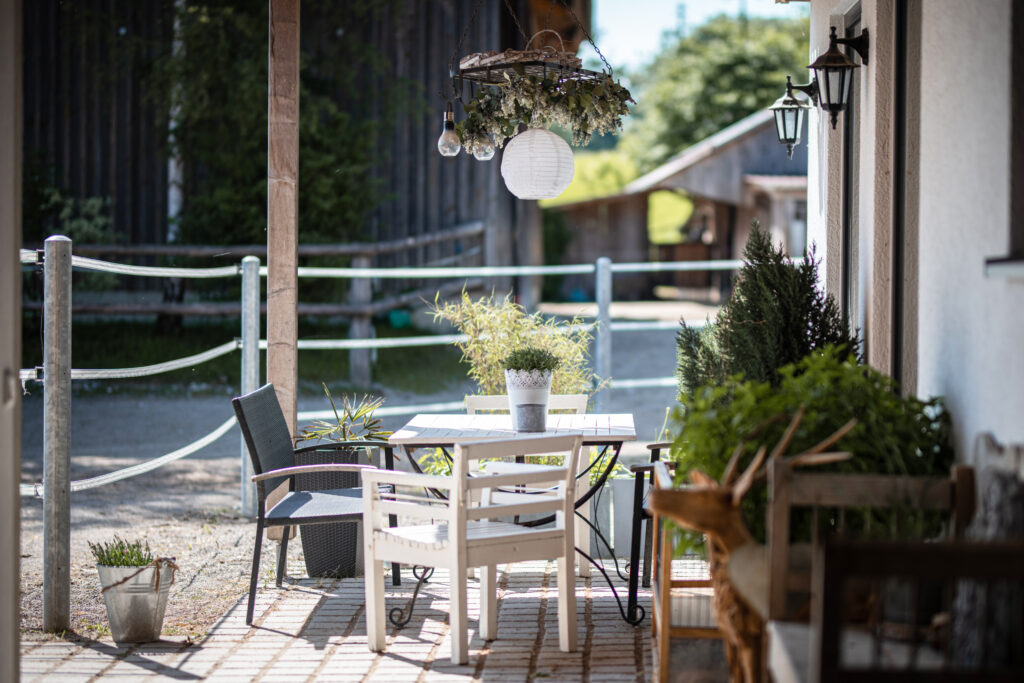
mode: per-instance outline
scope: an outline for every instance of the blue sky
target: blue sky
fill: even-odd
[[[803,16],[807,11],[807,3],[776,4],[774,0],[594,0],[595,41],[614,69],[635,69],[649,62],[659,50],[663,31],[676,29],[680,16],[685,16],[685,25],[689,31],[714,16],[725,13],[735,16],[744,5],[749,16],[782,17]],[[586,58],[594,56],[591,47],[581,47],[580,56]],[[684,12],[680,12],[679,6],[685,6]]]

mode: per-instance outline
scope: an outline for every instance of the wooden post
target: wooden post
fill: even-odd
[[[360,387],[368,387],[371,381],[371,349],[351,349],[350,354],[350,380],[353,385]],[[369,305],[372,301],[372,281],[368,278],[355,278],[350,280],[349,302],[354,305]],[[349,334],[349,339],[369,339],[373,337],[372,317],[368,315],[354,315],[351,319]],[[372,265],[369,255],[361,255],[353,258],[351,264],[352,268],[368,268]]]
[[[292,436],[297,433],[297,303],[299,118],[300,0],[269,0],[268,138],[267,197],[268,230],[267,331],[267,381],[273,383]],[[280,540],[282,532],[276,527],[268,530],[268,538]],[[267,504],[272,506],[282,493],[272,491]]]
[[[18,377],[21,360],[21,267],[19,257],[21,242],[22,61],[21,56],[22,21],[20,0],[0,0],[0,91],[6,95],[0,99],[0,257],[6,265],[0,265],[0,606],[0,676],[0,680],[15,681],[19,676],[19,560],[21,553],[19,536],[21,499],[19,495],[21,439],[21,394]]]
[[[70,591],[70,479],[71,359],[71,266],[72,244],[69,238],[57,235],[46,238],[44,268],[44,376],[44,418],[43,429],[44,485],[43,504],[44,526],[43,551],[43,630],[55,633],[69,629]]]
[[[267,171],[268,257],[267,307],[267,379],[274,385],[292,435],[296,434],[297,412],[297,302],[299,115],[299,72],[300,0],[269,0],[268,164]]]

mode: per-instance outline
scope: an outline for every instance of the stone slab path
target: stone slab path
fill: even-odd
[[[422,590],[411,622],[403,629],[391,629],[385,653],[371,653],[367,648],[362,579],[293,579],[276,589],[271,581],[259,588],[254,626],[244,624],[245,600],[238,601],[199,643],[174,638],[140,646],[119,646],[108,640],[22,642],[22,681],[164,680],[257,681],[377,681],[426,683],[432,681],[573,681],[597,683],[605,681],[649,681],[650,675],[649,619],[636,628],[624,623],[608,585],[597,575],[577,582],[577,618],[580,648],[576,653],[561,653],[558,647],[555,562],[538,561],[499,566],[499,638],[482,642],[475,627],[480,608],[475,580],[469,581],[470,661],[459,667],[450,662],[451,642],[447,619],[449,606],[447,572],[439,569]],[[404,573],[402,587],[388,586],[387,609],[405,606],[411,595],[414,581]],[[641,604],[650,605],[650,590],[641,592]],[[616,579],[616,589],[624,595],[626,585]]]

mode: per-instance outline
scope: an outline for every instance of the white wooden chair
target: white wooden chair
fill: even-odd
[[[565,523],[572,515],[581,445],[581,436],[535,436],[455,445],[452,477],[364,469],[364,553],[368,649],[379,652],[385,648],[384,563],[391,562],[449,568],[451,579],[451,601],[452,663],[468,662],[467,601],[467,568],[481,566],[479,635],[487,641],[497,637],[496,564],[541,559],[557,559],[559,642],[561,651],[573,652],[577,646],[575,580],[571,562],[574,555],[574,525]],[[501,474],[476,473],[469,477],[470,464],[478,459],[567,452],[562,466],[526,465],[517,468],[505,463]],[[555,527],[527,528],[511,523],[491,520],[523,514],[554,512],[556,516]],[[516,497],[512,503],[494,502],[492,492],[506,487],[525,487],[536,495]],[[425,488],[448,491],[448,501],[432,496]],[[392,528],[387,525],[388,515],[398,515],[401,525]],[[396,493],[380,489],[380,484],[394,484]],[[479,505],[469,503],[479,491]]]
[[[472,415],[482,411],[497,412],[509,412],[509,400],[507,395],[490,395],[486,396],[474,395],[466,395],[465,400],[467,414]],[[585,394],[551,394],[549,398],[548,411],[564,411],[576,414],[585,414],[589,397]]]
[[[508,413],[510,409],[508,395],[465,395],[466,414],[472,415],[482,411]],[[548,408],[549,412],[560,411],[575,414],[582,414],[586,413],[588,401],[588,394],[553,394],[549,396]],[[590,555],[590,547],[591,534],[588,522],[575,518],[577,542],[582,551]],[[578,558],[578,572],[581,577],[591,576],[591,566],[584,558]],[[590,510],[589,505],[584,505],[578,511],[586,520],[590,520]]]

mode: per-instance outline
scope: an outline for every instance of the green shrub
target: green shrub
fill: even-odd
[[[154,559],[147,541],[137,540],[130,542],[120,537],[115,535],[112,542],[94,544],[89,541],[89,546],[98,565],[122,567],[141,567],[150,565]]]
[[[775,416],[791,416],[803,405],[807,409],[786,453],[795,455],[817,444],[855,417],[858,424],[836,444],[832,450],[852,452],[851,460],[815,469],[821,471],[927,476],[948,476],[954,457],[950,436],[950,419],[940,399],[922,400],[898,395],[893,379],[861,363],[838,347],[830,346],[780,370],[778,387],[764,381],[744,381],[736,375],[720,385],[706,385],[682,400],[682,405],[673,413],[674,439],[670,457],[677,463],[676,482],[682,483],[691,469],[698,468],[719,481],[734,448],[744,443],[739,463],[742,472],[762,444],[770,449],[779,441],[789,419],[771,421]],[[749,527],[757,539],[764,539],[765,495],[763,486],[744,498],[744,514]]]
[[[462,360],[469,364],[468,375],[477,382],[479,395],[498,395],[506,393],[503,361],[514,351],[528,346],[549,352],[559,361],[553,373],[551,390],[552,394],[592,394],[600,387],[589,361],[591,334],[578,318],[562,321],[546,318],[539,314],[528,314],[508,296],[496,301],[494,294],[474,301],[463,291],[460,301],[442,303],[435,297],[433,312],[435,321],[445,321],[455,326],[468,340],[455,343],[463,353]]]
[[[677,336],[678,363],[677,374],[682,396],[690,396],[700,387],[711,384],[720,384],[733,375],[742,374],[744,378],[778,385],[782,378],[778,369],[798,362],[812,351],[830,344],[840,345],[851,353],[858,353],[858,341],[850,333],[835,301],[818,288],[817,266],[813,251],[799,263],[792,265],[781,248],[773,246],[767,232],[761,230],[755,220],[743,254],[746,263],[739,271],[732,296],[722,308],[715,323],[707,325],[703,330],[688,327],[684,322]]]
[[[549,351],[535,347],[525,347],[512,351],[503,361],[503,365],[506,370],[528,371],[526,370],[552,371],[559,366],[559,359]]]

